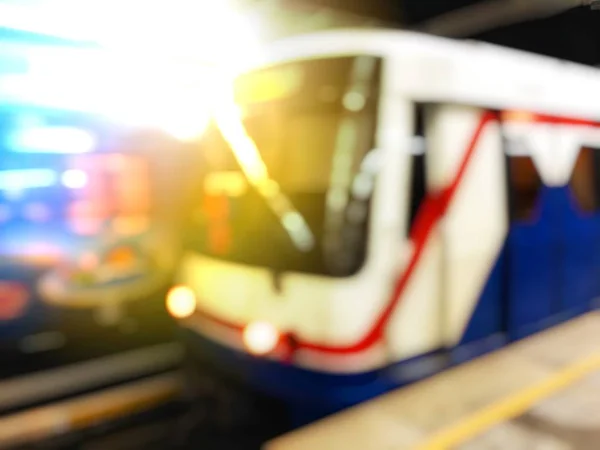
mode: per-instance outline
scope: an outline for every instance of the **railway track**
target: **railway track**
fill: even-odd
[[[0,449],[21,450],[29,449],[72,450],[105,450],[198,449],[200,443],[203,450],[220,449],[258,449],[267,440],[280,432],[280,422],[275,411],[268,411],[269,406],[254,397],[227,390],[215,385],[198,385],[196,389],[187,389],[180,369],[100,391],[6,416],[0,420]]]

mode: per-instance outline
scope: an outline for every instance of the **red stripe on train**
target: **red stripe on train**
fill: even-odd
[[[403,293],[423,253],[424,248],[436,226],[444,215],[458,188],[471,161],[481,135],[487,124],[497,119],[497,113],[489,111],[483,114],[473,134],[455,177],[450,185],[440,192],[429,194],[424,200],[420,207],[413,227],[410,234],[410,238],[414,245],[414,251],[406,268],[398,279],[388,303],[366,335],[354,344],[339,346],[326,345],[295,339],[294,350],[302,350],[330,354],[350,354],[364,351],[373,346],[381,340],[385,329],[400,301]],[[562,117],[531,113],[525,113],[521,115],[514,111],[503,114],[503,119],[510,122],[527,122],[599,127],[600,123],[595,121]],[[231,323],[202,312],[195,313],[216,324],[241,332],[244,326]]]
[[[424,248],[437,224],[445,213],[462,180],[474,153],[480,137],[486,125],[498,117],[492,112],[485,112],[480,119],[475,130],[452,183],[441,192],[429,194],[424,200],[418,211],[415,221],[410,234],[410,238],[414,245],[414,251],[406,268],[400,276],[386,306],[366,335],[354,344],[338,346],[326,345],[295,339],[292,351],[299,350],[331,354],[351,354],[364,351],[375,345],[382,339],[385,328],[402,297],[404,291],[423,253]],[[243,325],[234,324],[201,311],[196,311],[195,315],[219,325],[242,332]]]
[[[385,328],[402,297],[404,291],[423,253],[424,248],[436,226],[445,213],[463,178],[469,163],[472,159],[480,137],[487,124],[495,119],[496,115],[491,112],[486,112],[482,116],[470,141],[457,172],[451,184],[439,193],[432,193],[425,198],[418,211],[413,228],[411,229],[410,238],[414,245],[414,250],[407,267],[400,276],[388,303],[369,332],[357,343],[347,346],[328,346],[309,343],[300,343],[299,348],[331,353],[352,353],[364,351],[382,339]]]

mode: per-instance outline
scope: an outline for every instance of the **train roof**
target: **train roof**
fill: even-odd
[[[265,53],[264,65],[292,60],[360,54],[373,54],[387,59],[387,64],[394,64],[394,85],[397,92],[417,101],[427,101],[465,103],[500,109],[522,109],[541,113],[600,120],[600,71],[595,68],[526,52],[475,41],[461,41],[400,30],[364,29],[347,29],[318,32],[283,39],[273,44]]]

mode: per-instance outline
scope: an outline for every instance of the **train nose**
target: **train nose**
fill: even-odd
[[[186,286],[174,286],[168,293],[166,297],[166,308],[171,316],[177,319],[184,319],[190,316],[195,312],[197,304],[196,296],[193,290]]]

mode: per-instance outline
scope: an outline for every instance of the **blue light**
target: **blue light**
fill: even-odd
[[[48,187],[56,184],[58,180],[58,175],[54,170],[48,169],[22,169],[20,170],[8,170],[0,171],[0,190],[13,191],[20,191],[24,189]]]
[[[26,128],[17,130],[11,139],[10,146],[13,151],[23,153],[41,153],[74,154],[87,153],[94,150],[96,143],[95,137],[88,131],[73,127],[59,126],[54,127],[46,126]]]

